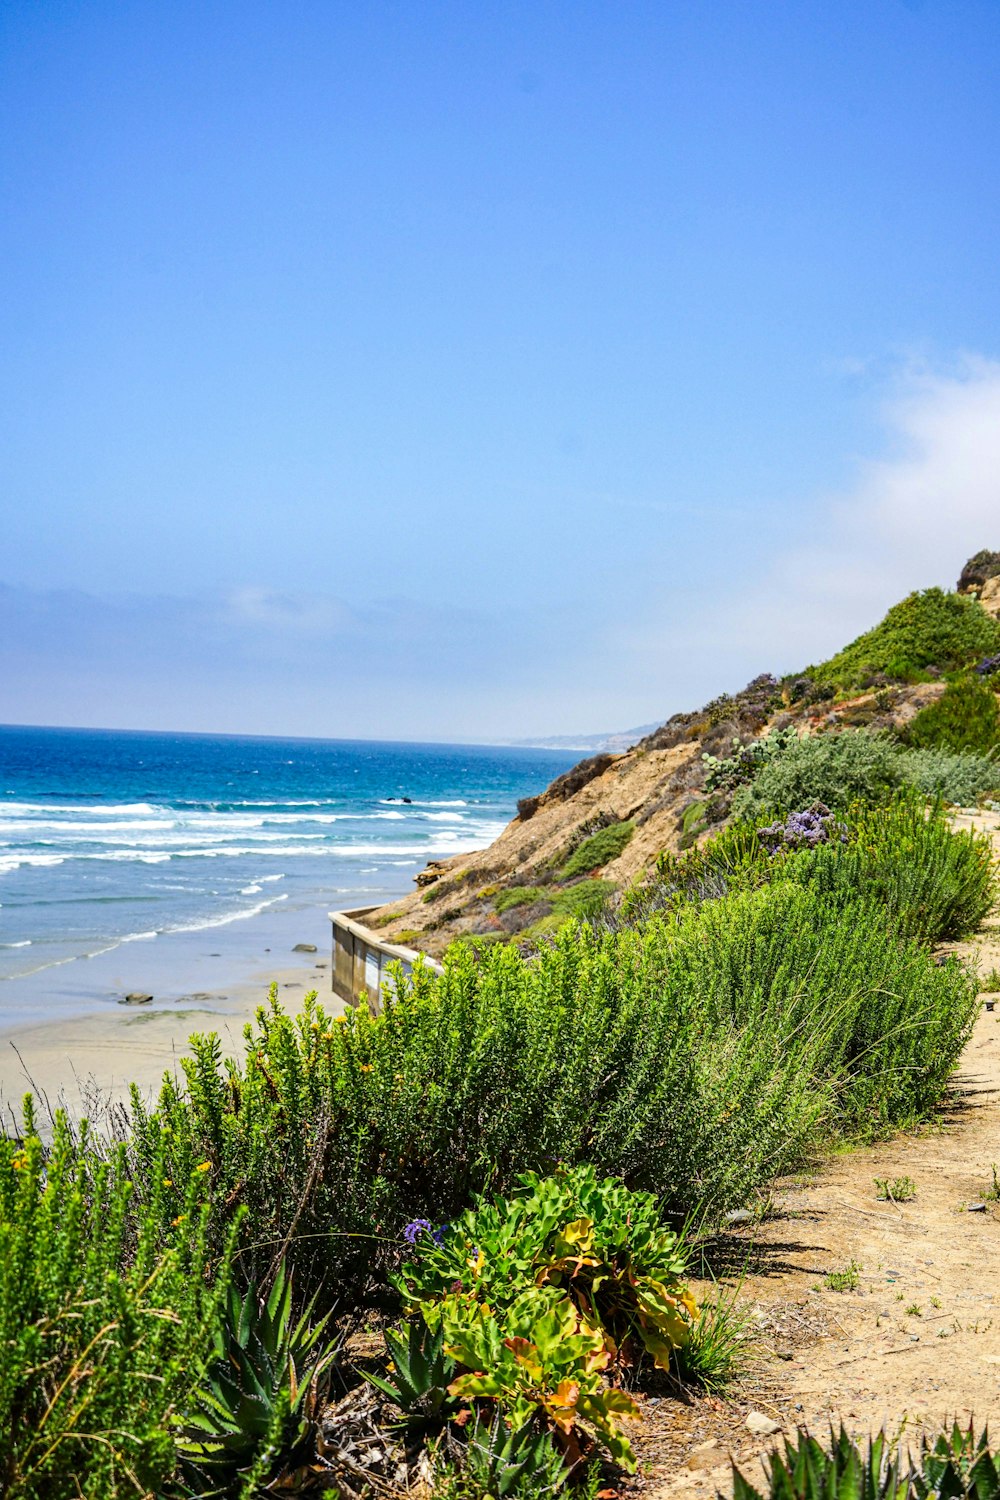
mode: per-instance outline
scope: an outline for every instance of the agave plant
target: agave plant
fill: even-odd
[[[891,1453],[884,1432],[872,1439],[865,1454],[841,1427],[838,1435],[831,1434],[829,1451],[802,1429],[798,1434],[798,1442],[786,1438],[783,1451],[774,1452],[766,1465],[768,1479],[767,1500],[1000,1500],[1000,1471],[989,1449],[987,1429],[977,1438],[973,1428],[963,1429],[956,1424],[931,1442],[923,1437],[919,1453],[906,1465],[898,1452]],[[764,1496],[734,1468],[733,1500],[765,1500]]]
[[[447,1391],[457,1372],[455,1362],[444,1352],[444,1334],[441,1326],[432,1331],[423,1319],[418,1317],[410,1321],[404,1332],[386,1331],[385,1340],[392,1362],[392,1381],[367,1372],[365,1378],[400,1409],[406,1426],[423,1430],[440,1428],[451,1414],[459,1409],[460,1402]]]
[[[282,1264],[264,1301],[253,1287],[243,1291],[231,1284],[214,1356],[179,1425],[178,1448],[183,1482],[189,1495],[242,1500],[257,1493],[259,1487],[307,1461],[314,1440],[316,1415],[327,1392],[336,1346],[321,1343],[327,1317],[310,1327],[310,1309],[294,1324],[291,1316],[292,1284]]]
[[[1000,1471],[989,1448],[987,1428],[977,1439],[973,1427],[964,1430],[956,1422],[950,1432],[941,1433],[933,1444],[923,1438],[917,1467],[913,1477],[914,1500],[949,1500],[953,1497],[973,1497],[977,1500],[997,1500],[1000,1495]]]
[[[797,1500],[911,1500],[909,1476],[903,1469],[898,1453],[890,1454],[885,1434],[881,1433],[870,1441],[865,1455],[841,1426],[838,1436],[831,1433],[829,1451],[803,1429],[798,1432],[796,1441],[785,1438],[784,1451],[775,1451],[766,1465],[768,1483],[765,1494],[758,1490],[734,1467],[733,1500],[766,1500]]]
[[[531,1424],[516,1430],[509,1427],[497,1414],[490,1423],[478,1417],[465,1428],[465,1466],[471,1478],[481,1486],[484,1494],[502,1500],[509,1496],[523,1497],[529,1494],[550,1494],[562,1487],[570,1473],[547,1433],[539,1431]]]

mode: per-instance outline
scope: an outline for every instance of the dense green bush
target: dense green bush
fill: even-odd
[[[815,1077],[827,1080],[836,1091],[841,1121],[848,1131],[869,1134],[919,1118],[939,1098],[969,1033],[977,1009],[976,986],[956,960],[939,966],[921,945],[892,937],[883,906],[873,901],[847,901],[793,881],[781,880],[755,891],[738,892],[685,913],[673,941],[668,984],[674,1004],[696,993],[701,1013],[715,1026],[730,1024],[782,1048],[807,1035],[809,1062]],[[810,854],[791,856],[790,862],[820,859],[833,845]]]
[[[979,658],[1000,650],[1000,623],[992,618],[975,599],[933,588],[913,593],[889,610],[882,622],[822,664],[808,669],[808,674],[818,683],[827,683],[843,691],[861,688],[878,674],[897,680],[918,680],[930,666],[947,672],[969,666]]]
[[[920,710],[907,728],[905,736],[907,743],[915,748],[986,754],[1000,747],[1000,709],[996,694],[983,679],[971,673],[961,673],[949,682],[940,698]]]
[[[733,890],[756,888],[772,879],[775,868],[753,822],[734,819],[709,840],[679,855],[666,851],[661,853],[651,871],[624,891],[616,910],[602,917],[602,925],[612,930],[638,924],[659,913],[675,911],[683,905],[717,898]]]
[[[569,927],[528,962],[510,948],[488,949],[478,962],[464,946],[452,952],[440,981],[419,971],[375,1019],[362,1011],[331,1021],[312,1000],[294,1021],[273,1005],[248,1032],[245,1061],[222,1068],[214,1040],[196,1040],[183,1093],[168,1081],[153,1112],[135,1100],[135,1149],[140,1160],[166,1151],[176,1181],[201,1160],[212,1164],[219,1235],[240,1203],[250,1210],[242,1257],[264,1270],[287,1240],[303,1294],[338,1276],[364,1295],[364,1276],[392,1263],[401,1224],[420,1217],[447,1220],[484,1188],[507,1189],[524,1169],[543,1171],[550,1161],[583,1162],[656,1194],[673,1212],[714,1212],[734,1205],[800,1156],[824,1115],[865,1133],[917,1117],[931,1107],[958,1056],[974,1003],[973,986],[953,964],[937,968],[923,949],[900,940],[880,901],[847,902],[842,883],[816,880],[780,880],[610,934]],[[895,889],[879,862],[868,884]],[[935,849],[946,884],[956,870]],[[956,911],[971,897],[961,890],[948,896]]]
[[[882,802],[888,799],[903,780],[896,743],[889,734],[851,729],[834,734],[817,734],[804,737],[764,765],[750,785],[740,788],[733,797],[733,815],[760,823],[771,812],[782,813],[802,809],[819,800],[838,812],[854,801]]]
[[[1000,760],[972,753],[953,753],[941,750],[911,750],[900,753],[899,764],[904,781],[929,797],[939,798],[957,806],[974,806],[980,798],[1000,789]]]
[[[567,880],[587,874],[594,870],[602,868],[620,855],[631,840],[636,827],[632,820],[626,820],[603,827],[588,837],[573,851],[560,872],[560,879]]]
[[[401,1224],[420,1216],[447,1219],[484,1187],[507,1188],[524,1169],[543,1170],[554,1159],[590,1162],[656,1193],[677,1209],[730,1207],[801,1152],[826,1101],[802,1065],[803,1039],[780,1051],[737,1029],[713,1034],[698,1021],[698,996],[667,992],[671,934],[626,932],[610,939],[569,927],[529,962],[508,947],[489,950],[478,963],[464,947],[452,952],[441,980],[420,972],[375,1019],[362,1011],[331,1021],[312,1000],[294,1020],[273,1004],[248,1031],[245,1062],[221,1066],[217,1041],[195,1038],[184,1091],[168,1080],[152,1112],[136,1096],[134,1146],[140,1171],[146,1158],[166,1150],[179,1178],[187,1162],[212,1161],[218,1234],[241,1202],[250,1209],[240,1264],[264,1271],[287,1236],[302,1295],[335,1275],[364,1297],[366,1276],[393,1262]]]
[[[206,1243],[208,1173],[193,1172],[168,1182],[160,1150],[144,1160],[141,1192],[135,1192],[121,1148],[105,1159],[83,1139],[75,1139],[62,1116],[57,1116],[51,1147],[44,1148],[28,1111],[23,1142],[0,1139],[0,1492],[10,1500],[110,1500],[156,1490],[174,1473],[175,1452],[169,1424],[178,1402],[183,1402],[212,1345],[226,1276],[226,1256],[212,1269]]]
[[[598,878],[577,881],[561,889],[550,892],[554,914],[563,920],[570,918],[589,918],[599,913],[608,899],[617,889],[614,881]]]
[[[929,812],[921,799],[911,793],[898,796],[891,804],[876,808],[859,803],[847,811],[847,845],[826,844],[790,857],[775,871],[778,878],[798,882],[848,903],[866,897],[887,907],[897,933],[926,942],[940,942],[962,937],[975,930],[990,910],[995,895],[994,864],[991,841],[985,834],[952,830],[938,808]]]
[[[997,892],[991,844],[986,835],[952,829],[939,804],[930,808],[912,788],[904,788],[885,804],[858,802],[849,806],[835,826],[837,837],[797,851],[788,841],[775,842],[770,829],[751,822],[733,822],[697,849],[682,856],[662,855],[654,872],[624,894],[616,918],[618,923],[643,921],[658,912],[672,912],[726,895],[785,880],[808,886],[834,899],[853,902],[861,898],[883,904],[897,934],[927,942],[944,941],[973,932],[989,911]]]

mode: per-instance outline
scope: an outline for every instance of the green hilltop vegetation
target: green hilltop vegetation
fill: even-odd
[[[636,845],[640,818],[607,819],[580,838],[540,882],[502,883],[482,898],[505,917],[529,913],[533,942],[452,943],[440,978],[421,968],[386,993],[381,1010],[332,1014],[312,996],[291,1016],[271,997],[246,1029],[242,1059],[223,1063],[217,1037],[193,1037],[180,1082],[169,1076],[151,1105],[134,1090],[127,1122],[112,1141],[60,1115],[44,1136],[28,1096],[20,1128],[0,1140],[0,1492],[10,1500],[100,1500],[325,1493],[401,1495],[418,1483],[440,1500],[592,1496],[637,1465],[630,1434],[644,1390],[721,1392],[747,1368],[747,1320],[737,1299],[693,1295],[693,1266],[710,1263],[731,1212],[763,1209],[772,1180],[828,1153],[933,1120],[979,1010],[977,975],[938,946],[976,931],[998,896],[992,844],[983,833],[956,830],[945,803],[984,800],[997,788],[1000,626],[975,599],[931,590],[911,597],[827,664],[664,726],[672,744],[740,724],[752,729],[704,751],[687,849],[662,849],[624,889],[599,872]],[[842,1440],[772,1478],[782,1495],[884,1463]],[[920,1460],[925,1477],[977,1474],[991,1496],[989,1448],[956,1435]],[[828,731],[799,735],[805,719],[834,716]],[[915,687],[932,694],[913,712]]]
[[[927,680],[928,667],[940,673],[959,670],[1000,651],[1000,622],[989,616],[974,597],[932,589],[913,593],[890,609],[884,620],[821,665],[807,670],[817,683],[828,684],[843,692],[864,688],[877,673],[899,683]]]

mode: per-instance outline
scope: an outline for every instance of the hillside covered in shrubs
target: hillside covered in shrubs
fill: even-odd
[[[977,975],[939,945],[977,929],[998,895],[992,844],[983,833],[956,830],[945,803],[987,797],[998,781],[989,747],[912,741],[921,716],[972,679],[991,694],[1000,624],[973,600],[958,613],[945,595],[918,597],[928,617],[973,622],[974,652],[934,677],[929,661],[840,697],[820,669],[784,684],[768,679],[666,726],[622,759],[570,773],[512,825],[523,863],[496,873],[488,894],[454,871],[436,875],[415,901],[516,917],[500,942],[471,931],[447,947],[443,973],[398,974],[379,1011],[330,1012],[313,996],[292,1016],[272,996],[246,1031],[242,1059],[223,1062],[217,1037],[202,1036],[152,1104],[134,1094],[113,1140],[59,1116],[43,1132],[29,1097],[19,1131],[0,1138],[0,1493],[14,1500],[216,1497],[420,1495],[448,1500],[594,1496],[637,1468],[632,1436],[650,1404],[720,1391],[745,1367],[746,1321],[736,1297],[695,1295],[693,1279],[731,1215],[759,1209],[775,1179],[829,1153],[934,1119],[979,1008]],[[948,1462],[984,1474],[991,1460],[956,1440]],[[809,1449],[816,1472],[873,1460]]]
[[[724,694],[695,711],[676,714],[625,754],[592,756],[556,780],[544,794],[521,803],[518,817],[489,849],[437,862],[417,877],[418,891],[365,919],[388,938],[439,956],[458,938],[477,948],[514,941],[527,951],[570,919],[612,910],[665,852],[678,853],[707,837],[731,818],[801,810],[817,799],[841,806],[853,799],[880,800],[907,786],[955,805],[971,806],[1000,788],[1000,553],[981,552],[968,562],[954,594],[935,588],[912,594],[890,609],[884,620],[827,661],[781,678],[762,673],[736,695]]]

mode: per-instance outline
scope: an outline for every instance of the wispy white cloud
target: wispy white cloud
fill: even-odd
[[[883,452],[858,463],[855,481],[845,493],[805,498],[804,509],[811,518],[807,537],[776,553],[768,566],[751,576],[700,574],[697,592],[681,586],[655,618],[638,616],[627,629],[616,631],[616,649],[643,662],[664,700],[681,707],[763,670],[790,671],[826,656],[879,619],[887,607],[911,590],[936,584],[952,588],[967,556],[982,547],[1000,548],[1000,362],[967,354],[945,369],[914,361],[897,371],[882,399]]]

